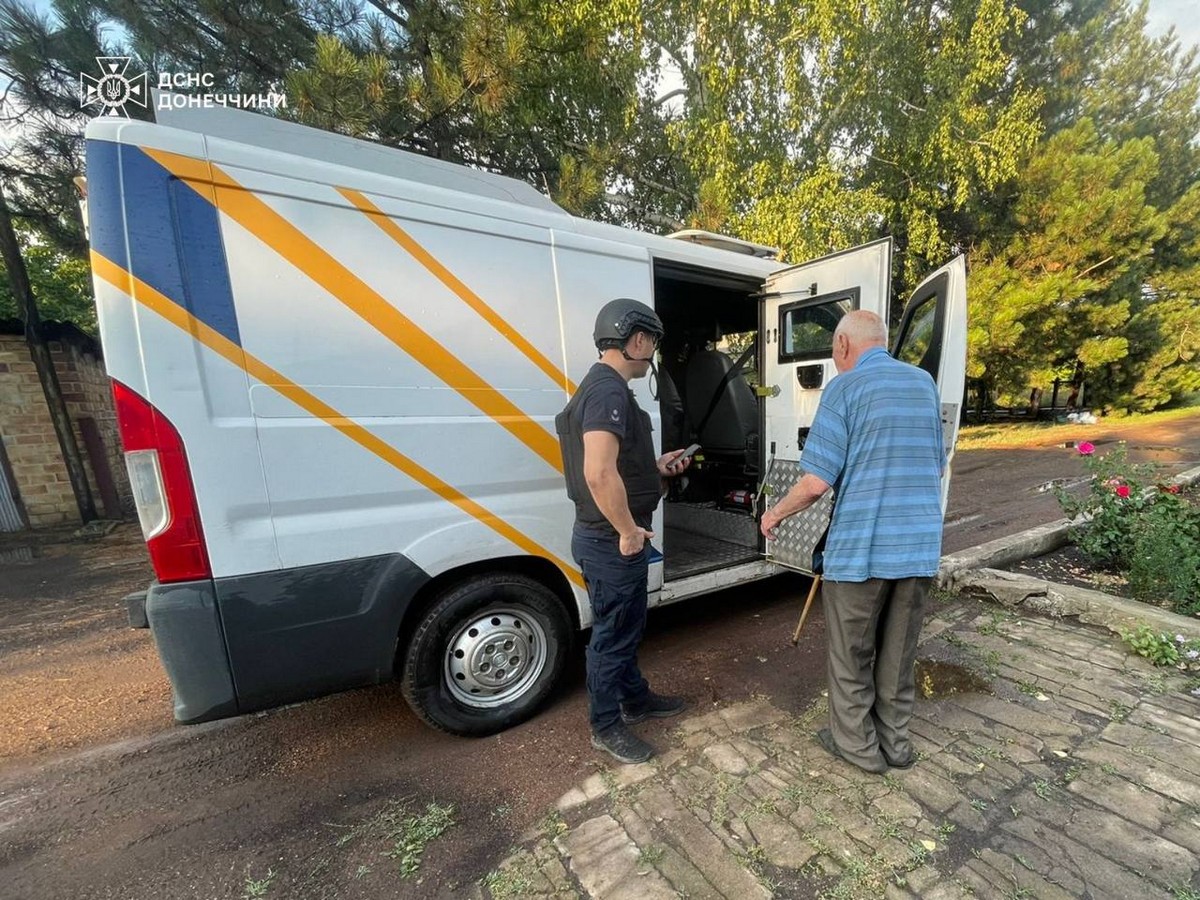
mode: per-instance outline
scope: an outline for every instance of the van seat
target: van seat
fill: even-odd
[[[687,417],[694,427],[703,427],[696,439],[707,453],[745,455],[749,445],[756,447],[759,428],[757,400],[743,373],[739,372],[722,386],[725,377],[735,366],[729,356],[718,350],[705,350],[695,354],[689,361],[686,374],[686,405]],[[719,390],[720,394],[707,421],[703,421]]]

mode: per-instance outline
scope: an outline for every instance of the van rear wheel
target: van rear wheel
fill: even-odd
[[[472,578],[444,590],[419,622],[405,653],[401,682],[404,696],[419,717],[435,727],[455,734],[479,736],[495,733],[529,718],[550,693],[564,666],[572,638],[571,622],[562,603],[550,589],[529,577],[514,573],[496,573]]]

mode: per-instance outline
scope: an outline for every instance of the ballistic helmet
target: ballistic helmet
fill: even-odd
[[[653,309],[641,302],[628,298],[618,298],[607,303],[600,311],[596,319],[593,337],[596,347],[601,350],[624,347],[629,338],[637,331],[644,331],[652,335],[656,340],[661,339],[664,333],[663,323]]]

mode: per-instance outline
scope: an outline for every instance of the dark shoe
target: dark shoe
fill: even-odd
[[[621,703],[621,719],[626,724],[634,724],[642,721],[649,717],[661,718],[670,717],[678,714],[684,710],[686,703],[683,698],[664,696],[650,692],[644,701],[634,706]]]
[[[846,757],[834,742],[830,728],[825,728],[817,731],[817,737],[823,748],[833,756],[848,763],[873,774],[884,774],[887,770],[887,765],[881,759],[880,767],[868,767]]]
[[[654,753],[652,746],[635,735],[622,723],[617,723],[601,731],[592,733],[591,742],[593,747],[607,752],[619,761],[626,764],[645,763]]]
[[[890,768],[901,770],[907,770],[912,768],[917,760],[916,754],[911,752],[903,760],[895,761],[891,760],[886,754],[884,756],[885,760]]]

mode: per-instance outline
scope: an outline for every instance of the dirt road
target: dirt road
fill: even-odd
[[[149,580],[148,564],[134,525],[93,543],[53,542],[46,535],[29,551],[10,540],[0,545],[0,809],[0,893],[6,898],[324,898],[433,897],[450,895],[490,870],[521,831],[541,817],[560,793],[598,767],[588,742],[581,652],[547,710],[530,723],[492,738],[471,741],[440,735],[417,722],[392,684],[268,712],[186,729],[171,725],[169,690],[147,632],[126,629],[118,598]],[[652,618],[642,655],[644,670],[660,690],[682,693],[699,709],[763,693],[781,707],[799,711],[824,688],[824,622],[817,609],[797,650],[788,641],[807,583],[800,577],[783,577],[657,612]],[[1060,448],[970,451],[957,457],[944,549],[952,551],[1059,517],[1056,502],[1040,485],[1082,472],[1076,453]],[[1200,414],[1184,420],[1130,432],[1091,429],[1085,436],[1098,444],[1124,437],[1135,458],[1154,459],[1178,471],[1200,458]],[[403,878],[404,848],[415,832],[409,820],[432,804],[453,809],[449,831],[430,842],[413,876]],[[668,743],[670,723],[648,725],[648,738]]]

